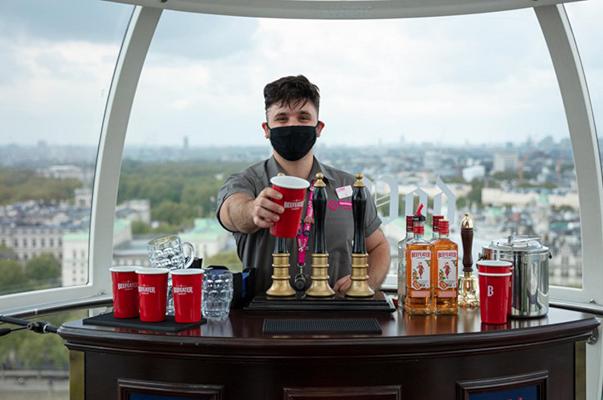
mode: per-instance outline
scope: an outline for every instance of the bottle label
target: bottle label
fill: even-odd
[[[413,290],[430,289],[430,273],[431,251],[427,250],[416,250],[411,252],[411,286]]]
[[[457,288],[458,254],[456,250],[450,250],[446,251],[437,251],[438,269],[438,289],[443,290],[453,289]]]

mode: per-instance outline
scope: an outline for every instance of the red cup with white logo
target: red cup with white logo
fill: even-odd
[[[111,267],[110,269],[112,280],[113,306],[113,316],[116,318],[132,318],[137,317],[139,313],[138,298],[138,282],[135,267],[127,266],[123,266],[119,267]]]
[[[512,272],[486,272],[478,271],[480,296],[480,312],[482,322],[488,324],[503,324],[507,323],[508,313],[509,283],[511,279]]]
[[[489,273],[500,273],[513,272],[513,263],[508,261],[500,260],[481,260],[477,262],[477,267],[478,271]],[[513,282],[513,277],[512,275],[509,281],[508,286],[509,293],[507,307],[507,314],[510,315],[512,314],[512,304]]]
[[[202,288],[203,271],[199,269],[181,269],[171,271],[175,313],[175,321],[179,323],[193,323],[201,321],[201,310]]]
[[[144,322],[160,322],[164,320],[166,312],[168,271],[168,268],[140,268],[136,270],[138,277],[138,285],[139,307],[140,320]]]
[[[271,235],[275,237],[291,238],[295,238],[301,221],[301,217],[304,206],[306,191],[309,186],[309,182],[303,179],[291,176],[283,176],[271,177],[272,188],[282,194],[282,199],[273,199],[273,201],[284,208],[284,212],[280,215],[280,219],[270,228]]]

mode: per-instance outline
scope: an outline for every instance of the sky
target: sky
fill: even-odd
[[[556,140],[568,137],[565,116],[552,64],[533,10],[525,10],[452,17],[362,21],[318,21],[215,16],[167,11],[163,13],[145,63],[133,107],[125,145],[181,145],[185,136],[192,146],[223,145],[260,145],[266,142],[259,127],[264,117],[262,90],[265,84],[282,76],[304,74],[321,89],[320,117],[327,125],[320,140],[323,145],[359,145],[410,142],[432,142],[455,145],[495,142],[523,142],[529,137],[535,140],[551,134]],[[132,6],[97,0],[0,1],[0,143],[34,144],[40,140],[58,144],[97,144],[114,67]],[[566,5],[584,65],[597,122],[603,114],[603,39],[599,25],[603,15],[603,2],[592,0]]]

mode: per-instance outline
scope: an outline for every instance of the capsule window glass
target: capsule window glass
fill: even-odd
[[[397,244],[404,232],[405,196],[418,188],[427,192],[430,214],[443,185],[456,197],[452,203],[441,197],[441,212],[452,211],[451,237],[460,244],[459,222],[464,212],[472,213],[475,223],[474,261],[485,244],[512,235],[534,235],[551,248],[550,281],[553,285],[582,287],[582,256],[580,220],[573,155],[564,109],[551,59],[533,9],[440,18],[331,21],[227,17],[164,11],[143,69],[126,139],[119,188],[117,219],[132,201],[139,201],[145,212],[129,222],[131,235],[116,243],[115,258],[125,257],[133,250],[144,256],[149,238],[174,232],[193,242],[206,262],[240,266],[231,235],[220,227],[215,218],[217,191],[228,175],[269,156],[271,148],[260,125],[264,120],[263,85],[282,76],[302,74],[321,87],[320,118],[327,124],[314,149],[320,161],[353,173],[362,172],[372,181],[385,222],[382,228],[391,246],[392,259],[386,287],[397,286]],[[390,213],[391,187],[382,182],[386,176],[397,182],[398,209]]]
[[[46,2],[25,0],[0,2],[0,151],[0,223],[3,244],[0,248],[0,295],[20,293],[34,290],[88,284],[88,238],[90,230],[90,212],[91,190],[106,98],[122,40],[133,7],[109,2],[69,0]],[[75,248],[84,250],[84,272],[77,275],[72,253]],[[81,197],[89,200],[84,205],[78,201]]]

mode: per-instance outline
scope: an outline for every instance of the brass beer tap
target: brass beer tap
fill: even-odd
[[[473,222],[469,214],[466,212],[461,222],[461,235],[463,250],[463,276],[459,278],[458,306],[465,308],[474,308],[479,306],[478,287],[478,283],[476,278],[473,274],[472,246],[473,242]]]
[[[328,259],[328,254],[326,250],[325,225],[324,226],[327,201],[326,185],[323,180],[324,177],[322,173],[317,173],[314,185],[314,190],[312,203],[314,215],[314,233],[311,278],[312,282],[310,287],[306,292],[306,296],[317,297],[329,297],[335,295],[334,289],[330,288],[328,270],[329,266]]]
[[[368,254],[366,249],[365,236],[365,216],[367,199],[367,195],[363,179],[363,174],[356,174],[356,180],[353,186],[352,203],[352,207],[354,223],[354,235],[352,257],[352,267],[351,278],[352,282],[351,286],[345,294],[349,297],[371,297],[375,294],[373,290],[368,284]]]

